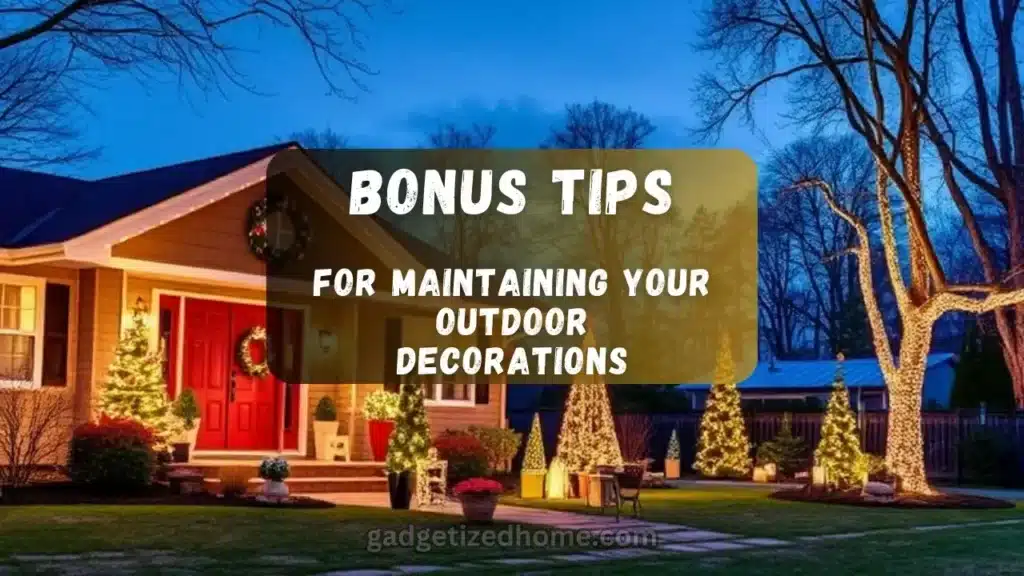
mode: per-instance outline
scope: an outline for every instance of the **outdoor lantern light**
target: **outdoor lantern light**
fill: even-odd
[[[328,355],[332,353],[336,346],[337,342],[336,336],[333,332],[326,330],[319,330],[319,345],[324,355]]]

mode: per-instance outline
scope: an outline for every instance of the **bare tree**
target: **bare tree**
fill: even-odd
[[[864,316],[850,313],[861,306],[856,277],[856,262],[847,249],[855,241],[854,232],[843,220],[832,212],[820,196],[791,194],[786,192],[793,182],[808,174],[817,174],[830,183],[840,200],[869,224],[873,234],[875,227],[870,211],[873,164],[866,147],[854,139],[815,137],[796,141],[774,154],[763,167],[762,194],[767,221],[788,239],[787,252],[798,274],[794,281],[803,296],[794,311],[813,332],[814,356],[830,358],[841,352],[849,357],[862,356],[870,349]],[[768,264],[782,256],[770,255]],[[861,333],[865,338],[850,338]]]
[[[62,464],[67,448],[69,438],[65,432],[70,424],[71,408],[67,399],[60,391],[7,389],[0,391],[0,486],[23,486],[35,479],[46,476],[46,471]]]
[[[605,165],[601,149],[641,149],[646,139],[655,131],[655,127],[648,117],[629,108],[623,109],[607,102],[594,101],[588,104],[572,104],[567,106],[564,121],[553,128],[549,137],[541,147],[564,149],[590,149],[594,151],[593,165],[596,169]],[[640,247],[641,268],[647,268],[660,259],[661,244],[658,240],[659,230],[653,226],[637,226],[637,215],[618,214],[590,216],[582,220],[582,230],[571,230],[572,234],[584,239],[582,246],[574,246],[587,261],[607,270],[624,270],[629,247]],[[607,323],[610,345],[629,333],[623,310],[625,294],[624,280],[620,274],[609,274],[605,318]],[[577,191],[576,205],[585,205],[585,190],[580,186]]]
[[[345,148],[349,145],[347,138],[328,127],[322,130],[316,130],[311,128],[293,133],[285,140],[297,142],[305,148],[313,150],[336,150]]]
[[[492,264],[499,260],[503,249],[514,246],[518,238],[518,229],[512,219],[491,213],[468,215],[456,209],[454,214],[429,217],[430,231],[427,235],[461,267],[471,268],[480,266],[486,262]],[[479,150],[488,148],[496,132],[494,125],[474,123],[467,127],[460,127],[451,123],[439,125],[435,131],[427,135],[427,145],[432,148],[446,150]]]
[[[292,30],[306,45],[331,94],[352,99],[351,85],[363,90],[362,78],[374,72],[358,56],[363,50],[359,16],[369,14],[375,7],[374,0],[343,2],[331,0],[228,0],[220,2],[200,2],[192,0],[160,0],[144,3],[131,0],[15,0],[0,6],[0,144],[0,161],[34,165],[83,159],[96,152],[74,144],[79,134],[74,121],[86,108],[81,98],[83,87],[114,74],[126,73],[147,81],[169,75],[183,87],[192,86],[204,91],[220,90],[229,85],[257,92],[237,65],[237,56],[249,46],[236,43],[247,27],[268,26]]]
[[[428,147],[438,149],[483,149],[489,147],[497,129],[494,125],[473,123],[467,128],[463,128],[451,123],[438,125],[436,130],[428,135]]]
[[[653,432],[650,415],[643,413],[627,413],[618,415],[614,418],[621,451],[624,461],[634,463],[642,462],[649,455],[648,449]]]
[[[939,49],[951,41],[940,24],[950,5],[932,0],[910,0],[903,11],[891,5],[882,10],[873,0],[718,0],[703,14],[702,48],[718,59],[721,68],[703,78],[696,93],[704,115],[703,134],[714,136],[727,120],[737,115],[752,122],[752,103],[763,88],[779,80],[791,81],[792,118],[822,127],[841,123],[860,136],[869,149],[875,165],[874,206],[886,271],[898,311],[901,331],[898,352],[894,353],[874,287],[871,259],[873,243],[867,221],[840,200],[831,184],[817,174],[805,174],[795,183],[798,188],[820,190],[828,206],[853,228],[857,241],[849,248],[858,260],[858,280],[876,351],[890,396],[886,461],[890,469],[900,478],[905,491],[931,493],[925,472],[920,412],[924,374],[934,323],[948,311],[983,313],[1024,302],[1024,289],[996,277],[983,284],[950,283],[938,257],[926,223],[921,168],[923,151],[933,150],[945,177],[945,190],[955,202],[975,242],[976,254],[983,263],[990,259],[976,219],[958,178],[971,179],[968,163],[956,155],[947,138],[952,131],[938,102],[948,101],[948,54]],[[903,226],[897,226],[897,209],[902,210]],[[962,16],[963,2],[956,0],[957,16]],[[906,248],[906,267],[901,258],[900,247]]]

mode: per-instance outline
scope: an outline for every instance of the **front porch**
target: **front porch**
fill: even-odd
[[[367,461],[339,462],[315,460],[310,458],[296,457],[289,458],[290,476],[286,480],[290,493],[341,493],[364,492],[387,492],[387,481],[384,463]],[[171,470],[196,469],[202,473],[204,480],[204,488],[212,493],[222,493],[226,484],[244,483],[248,492],[258,492],[264,481],[258,475],[258,469],[262,460],[249,458],[208,458],[198,457],[187,463],[170,464]]]

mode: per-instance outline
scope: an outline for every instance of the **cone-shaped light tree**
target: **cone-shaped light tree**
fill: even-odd
[[[741,477],[746,475],[751,469],[750,445],[741,408],[740,397],[737,387],[730,340],[727,335],[723,335],[718,354],[715,376],[700,424],[700,430],[694,469],[706,477]]]
[[[416,383],[404,382],[401,387],[395,426],[389,439],[389,446],[386,462],[387,469],[391,472],[401,473],[415,470],[416,463],[427,456],[430,444],[430,433],[424,407],[422,387]]]
[[[525,450],[522,465],[522,471],[527,472],[545,472],[547,468],[540,420],[539,414],[535,414],[533,421],[531,430]]]
[[[681,449],[676,430],[677,429],[673,428],[668,445],[665,459],[671,460],[680,460]]]
[[[109,367],[97,407],[99,412],[114,418],[130,418],[138,421],[153,430],[159,440],[158,447],[166,446],[172,436],[180,431],[180,424],[172,411],[172,404],[168,398],[160,355],[155,351],[150,350],[149,335],[146,323],[147,309],[143,301],[139,298],[132,310],[131,324],[124,331],[114,351],[114,358]]]
[[[600,376],[581,374],[573,378],[564,415],[557,448],[557,456],[564,462],[568,472],[585,472],[594,466],[603,465],[621,466],[623,462],[616,434],[606,385]],[[583,349],[595,346],[592,333],[589,329],[584,336]]]
[[[826,484],[834,488],[846,488],[856,485],[859,481],[859,465],[863,456],[855,416],[850,406],[848,390],[845,384],[842,368],[843,357],[841,353],[838,357],[836,374],[831,395],[822,424],[821,438],[815,452],[815,464],[824,469]]]

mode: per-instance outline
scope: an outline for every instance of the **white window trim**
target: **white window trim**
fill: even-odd
[[[0,379],[0,389],[40,389],[42,384],[43,347],[45,336],[44,314],[46,305],[46,278],[9,274],[0,274],[0,284],[7,284],[34,287],[36,291],[36,300],[33,363],[33,375],[31,381],[21,381]],[[25,335],[27,332],[0,329],[0,334],[10,334]]]
[[[475,396],[476,388],[476,379],[474,375],[467,384],[469,388],[468,399],[464,400],[451,400],[441,399],[443,382],[442,375],[434,375],[433,392],[432,396],[424,396],[424,406],[431,406],[462,407],[471,407],[476,406],[476,400]]]

